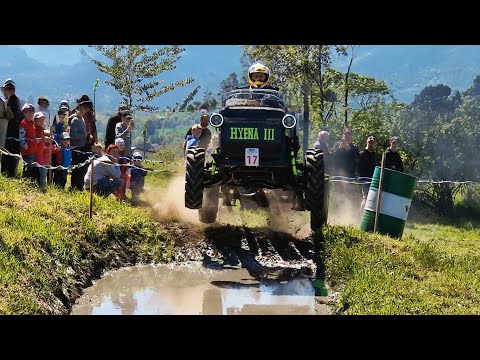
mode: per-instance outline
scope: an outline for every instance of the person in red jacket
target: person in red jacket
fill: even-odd
[[[44,151],[46,146],[45,135],[46,130],[44,130],[45,124],[45,115],[40,111],[34,113],[34,118],[36,133],[36,141],[37,139],[35,154],[35,162],[39,165],[45,165],[49,163],[44,158]],[[46,178],[48,170],[42,166],[37,166],[36,179],[41,188],[44,189],[46,186]]]
[[[24,117],[19,126],[19,138],[20,150],[24,164],[22,177],[27,178],[36,179],[36,175],[35,170],[31,165],[35,160],[36,144],[36,127],[34,121],[34,116],[35,110],[34,105],[30,103],[26,103],[22,108],[22,112]]]

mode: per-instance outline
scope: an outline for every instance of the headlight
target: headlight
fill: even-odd
[[[282,120],[282,123],[285,128],[290,129],[296,126],[297,121],[295,117],[292,115],[288,114],[284,116]]]
[[[221,114],[215,113],[210,116],[210,124],[214,127],[219,127],[223,124],[224,120],[223,116]]]

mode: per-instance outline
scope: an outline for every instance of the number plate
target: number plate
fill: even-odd
[[[259,166],[259,148],[245,148],[245,166]]]

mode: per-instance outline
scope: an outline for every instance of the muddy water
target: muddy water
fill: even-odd
[[[84,295],[78,300],[71,313],[75,315],[98,314],[169,314],[210,315],[243,314],[293,314],[329,314],[328,306],[319,303],[314,295],[311,278],[304,277],[280,281],[268,273],[264,273],[261,277],[242,268],[233,268],[211,269],[205,267],[199,262],[167,265],[141,266],[126,268],[106,274],[91,287],[85,290]]]

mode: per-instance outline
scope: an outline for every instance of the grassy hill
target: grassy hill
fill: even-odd
[[[86,287],[105,270],[141,263],[163,262],[172,260],[176,222],[158,223],[153,208],[155,200],[168,211],[166,186],[174,175],[171,171],[147,175],[147,185],[156,190],[143,195],[144,207],[135,207],[117,202],[113,196],[107,199],[94,196],[94,219],[89,219],[89,197],[87,192],[68,192],[50,188],[43,194],[36,186],[19,179],[7,179],[0,176],[0,314],[66,314],[82,289]],[[325,260],[328,282],[338,294],[332,304],[338,314],[480,314],[480,272],[479,247],[480,229],[478,223],[469,222],[445,225],[438,223],[407,223],[405,235],[401,240],[363,232],[351,227],[329,226],[313,237],[325,239]],[[250,220],[248,226],[264,226],[263,213],[247,211],[243,218]],[[178,167],[147,164],[157,169],[172,170],[182,174]]]

